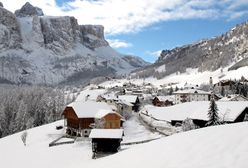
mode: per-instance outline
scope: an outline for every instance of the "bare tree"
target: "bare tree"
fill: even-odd
[[[103,118],[99,119],[96,119],[95,122],[95,128],[104,128],[105,124],[105,119]]]

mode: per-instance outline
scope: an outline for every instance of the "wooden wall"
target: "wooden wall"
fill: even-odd
[[[79,122],[81,130],[82,129],[90,129],[89,125],[90,127],[90,124],[94,123],[94,118],[82,118],[78,120],[81,120]]]
[[[76,114],[72,107],[66,107],[63,113],[65,119],[67,119],[67,126],[72,128],[79,129],[79,128],[82,129],[86,129],[91,128],[88,126],[92,123],[94,123],[94,118],[81,118],[79,119]]]
[[[121,118],[118,114],[112,113],[110,114],[106,114],[108,115],[104,116],[105,122],[105,127],[103,128],[108,129],[119,129],[121,126]]]
[[[66,107],[63,113],[64,117],[67,121],[67,127],[69,127],[77,129],[79,128],[79,120],[75,112],[72,107]]]

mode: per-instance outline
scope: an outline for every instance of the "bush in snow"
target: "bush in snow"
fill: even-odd
[[[24,144],[24,146],[26,146],[26,142],[27,136],[28,135],[27,131],[24,131],[21,136],[22,141]]]
[[[187,131],[199,128],[193,123],[194,122],[190,119],[188,118],[184,120],[182,124],[182,129],[183,131]]]

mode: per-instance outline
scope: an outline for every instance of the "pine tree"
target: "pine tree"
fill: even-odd
[[[221,94],[220,92],[221,96],[223,96],[224,98],[225,94],[225,90],[223,86],[221,86]]]
[[[210,101],[210,104],[208,114],[209,119],[207,123],[206,122],[206,126],[220,125],[218,124],[220,124],[219,119],[218,112],[218,108],[216,103],[213,97],[212,97]]]

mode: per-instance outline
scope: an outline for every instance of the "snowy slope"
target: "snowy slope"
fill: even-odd
[[[159,168],[194,168],[198,167],[203,168],[218,168],[222,167],[229,168],[246,168],[248,165],[247,161],[248,157],[248,134],[246,129],[248,125],[247,121],[246,123],[227,125],[196,130],[174,135],[142,145],[140,145],[135,148],[129,149],[107,158],[103,158],[91,163],[81,164],[81,166],[88,167],[102,167],[114,167],[117,163],[119,168],[133,167],[152,168],[150,167]],[[73,165],[76,168],[78,165]]]
[[[143,108],[143,113],[147,113],[151,116],[157,119],[166,121],[171,122],[171,120],[177,120],[182,121],[188,118],[195,119],[203,120],[208,121],[209,101],[194,101],[192,102],[187,102],[179,104],[173,106],[163,107],[156,107],[149,105],[145,106],[144,110]],[[246,101],[218,101],[216,102],[218,109],[218,114],[221,120],[228,121],[233,121],[246,109],[244,108],[248,108],[248,102]]]
[[[100,85],[108,87],[118,86],[122,86],[124,82],[125,83],[127,82],[131,82],[138,85],[143,85],[143,83],[147,84],[149,83],[158,88],[160,88],[163,84],[163,88],[166,87],[168,88],[177,86],[179,88],[183,87],[187,83],[188,85],[192,84],[194,85],[209,84],[209,80],[211,76],[213,80],[213,83],[216,83],[222,80],[228,79],[239,80],[242,76],[248,79],[248,66],[244,66],[246,67],[242,67],[235,70],[229,70],[228,72],[228,67],[222,69],[218,69],[215,71],[210,71],[198,72],[198,69],[189,69],[184,73],[175,73],[167,76],[161,79],[157,79],[153,77],[143,78],[137,78],[127,79],[108,81]]]
[[[90,168],[99,168],[116,167],[117,164],[119,168],[136,167],[149,168],[153,167],[158,168],[190,168],[194,167],[207,168],[235,168],[244,168],[248,167],[247,158],[248,160],[248,134],[247,132],[248,122],[206,128],[177,134],[144,144],[137,145],[123,148],[119,153],[94,160],[91,159],[91,144],[86,138],[73,144],[63,145],[48,148],[48,143],[60,136],[62,132],[55,129],[55,125],[61,125],[63,121],[59,121],[52,124],[47,125],[28,130],[27,144],[26,148],[22,143],[19,133],[0,139],[0,150],[1,166],[11,168],[21,167],[32,168],[34,167],[39,168],[49,167],[60,168],[77,168],[81,167]]]

